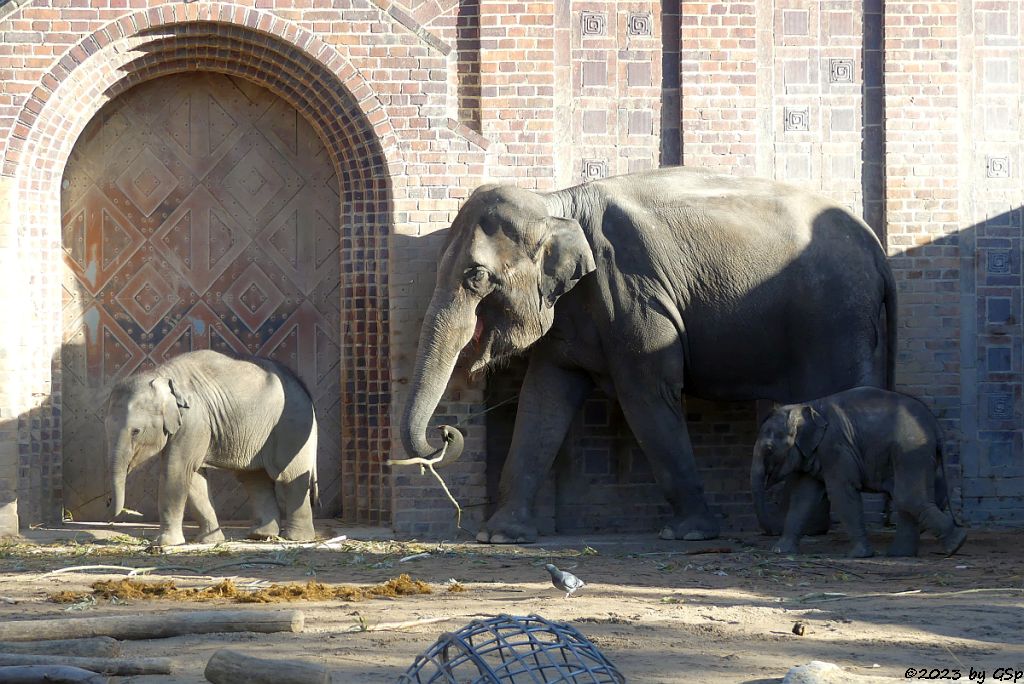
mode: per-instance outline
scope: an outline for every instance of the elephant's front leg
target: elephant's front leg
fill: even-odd
[[[634,377],[625,392],[617,381],[619,400],[628,423],[651,465],[657,482],[673,512],[673,517],[660,533],[662,539],[696,540],[711,539],[719,536],[719,523],[707,506],[697,469],[682,409],[681,396],[678,388],[662,381]]]
[[[873,556],[874,552],[869,540],[864,520],[862,499],[860,490],[850,482],[841,477],[834,476],[826,480],[829,498],[836,513],[851,541],[851,547],[847,555],[852,558],[864,558]]]
[[[536,541],[538,534],[533,518],[534,499],[564,439],[573,418],[593,385],[591,379],[581,371],[563,368],[535,352],[532,356],[521,391],[511,447],[503,468],[499,486],[498,508],[477,534],[477,540],[486,543],[527,543]]]
[[[236,477],[242,484],[248,494],[251,507],[253,522],[248,535],[250,539],[262,540],[280,535],[280,512],[275,493],[275,483],[266,472],[262,470],[255,471],[236,471]]]
[[[208,484],[204,470],[201,469],[192,474],[189,487],[188,503],[200,527],[199,534],[195,540],[199,543],[216,543],[224,540],[224,535],[219,523],[209,495]]]
[[[182,527],[185,505],[190,492],[195,471],[183,456],[184,448],[175,443],[167,445],[161,460],[161,471],[159,483],[158,504],[160,520],[160,532],[154,542],[155,546],[171,546],[185,543]]]
[[[798,553],[800,539],[808,531],[810,522],[820,516],[821,501],[825,499],[825,487],[823,482],[809,475],[799,472],[791,475],[791,480],[785,484],[789,493],[787,510],[781,537],[772,550],[779,553]],[[827,505],[824,514],[828,515]]]

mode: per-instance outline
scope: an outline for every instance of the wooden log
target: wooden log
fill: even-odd
[[[304,625],[304,614],[298,610],[274,610],[270,611],[211,611],[167,612],[142,615],[123,615],[96,617],[29,620],[13,620],[0,622],[0,640],[18,641],[81,638],[99,636],[107,636],[119,639],[142,639],[161,638],[191,634],[231,632],[301,632]]]
[[[39,684],[39,682],[52,682],[58,684],[106,684],[108,680],[106,676],[87,670],[75,667],[57,666],[9,666],[0,668],[0,680],[6,684]]]
[[[171,674],[171,660],[163,658],[113,659],[109,658],[69,657],[46,655],[0,653],[0,666],[32,666],[36,665],[65,666],[80,668],[102,674],[114,676],[125,676],[149,674]]]
[[[14,642],[0,642],[0,653],[19,653],[45,655],[96,657],[112,658],[120,656],[121,648],[119,640],[104,636],[79,639]]]
[[[222,649],[215,652],[208,662],[204,672],[205,679],[214,684],[330,684],[331,678],[328,670],[324,666],[306,661],[294,660],[272,660],[254,657],[228,649]]]

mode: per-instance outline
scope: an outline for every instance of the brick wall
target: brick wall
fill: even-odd
[[[253,3],[123,0],[53,3],[18,0],[0,5],[0,254],[5,260],[2,309],[23,323],[0,336],[0,526],[17,510],[23,524],[60,517],[62,268],[59,181],[75,138],[105,102],[135,84],[178,69],[223,69],[269,87],[311,121],[338,167],[343,225],[344,403],[339,409],[346,517],[424,535],[451,534],[452,507],[432,479],[381,464],[402,451],[395,434],[444,230],[474,186],[492,178],[543,191],[614,173],[676,163],[779,178],[825,192],[852,207],[886,238],[901,291],[898,379],[901,388],[921,396],[942,417],[958,500],[974,522],[1024,519],[1024,445],[1022,441],[1022,166],[1021,70],[1023,17],[1015,0],[928,2],[741,0],[717,2],[569,0],[517,3],[494,0],[345,0],[328,6],[297,0]],[[655,529],[662,506],[623,518],[606,503],[653,501],[654,484],[613,403],[595,394],[572,428],[573,449],[560,456],[545,493],[547,528]],[[686,409],[710,499],[732,528],[748,526],[746,459],[754,427],[754,407],[690,402]],[[500,389],[456,374],[437,420],[470,422],[467,455],[445,478],[467,508],[466,529],[477,525],[493,492],[495,437],[480,412]]]
[[[1019,2],[1008,1],[963,3],[958,6],[959,51],[958,92],[961,142],[958,225],[960,314],[961,331],[959,400],[962,406],[960,452],[963,482],[963,508],[968,518],[979,523],[1024,523],[1024,403],[1021,398],[1024,345],[1024,303],[1022,299],[1022,238],[1024,234],[1024,186],[1021,182],[1024,121],[1021,115],[1022,73],[1024,62],[1024,19]]]

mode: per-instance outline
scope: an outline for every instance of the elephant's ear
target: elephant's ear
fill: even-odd
[[[576,220],[557,217],[550,217],[546,219],[547,227],[546,235],[540,246],[541,273],[539,291],[542,300],[546,306],[551,307],[582,278],[596,269],[593,252],[580,225]]]
[[[804,405],[799,410],[800,414],[797,420],[797,430],[795,440],[796,446],[805,460],[810,460],[820,444],[825,434],[828,424],[827,420],[817,411],[809,405]]]
[[[187,401],[178,391],[170,378],[158,378],[153,380],[151,384],[157,394],[164,420],[164,429],[167,434],[174,434],[180,429],[182,421],[181,409],[190,407]]]

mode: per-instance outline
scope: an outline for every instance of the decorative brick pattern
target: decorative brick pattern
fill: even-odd
[[[829,83],[853,83],[855,79],[854,76],[854,61],[851,59],[840,59],[834,58],[829,60]]]
[[[53,276],[34,279],[28,289],[38,306],[34,324],[10,348],[19,359],[18,396],[6,399],[0,413],[16,418],[21,523],[59,518],[61,497],[60,442],[60,293],[59,276],[60,213],[58,184],[73,141],[103,103],[135,85],[167,73],[211,70],[257,81],[294,105],[322,139],[340,180],[342,285],[334,295],[342,304],[342,402],[337,408],[345,517],[357,522],[384,523],[392,518],[391,482],[381,460],[391,452],[390,321],[395,309],[389,289],[389,276],[415,277],[415,263],[388,272],[389,238],[393,230],[427,232],[445,226],[464,191],[450,177],[483,161],[478,146],[465,148],[465,158],[431,174],[418,174],[408,183],[405,164],[427,158],[429,150],[403,158],[391,118],[399,122],[404,136],[467,145],[441,118],[437,127],[421,114],[445,110],[446,95],[443,80],[438,91],[434,75],[446,73],[444,52],[410,31],[407,23],[363,10],[331,11],[342,33],[336,34],[319,22],[315,10],[270,12],[224,3],[197,3],[128,11],[112,8],[89,11],[60,35],[48,28],[61,13],[27,6],[9,15],[4,35],[17,37],[20,25],[34,26],[51,39],[46,49],[63,42],[67,53],[57,61],[24,59],[41,41],[8,41],[18,58],[0,56],[0,70],[22,63],[17,82],[39,84],[25,89],[5,83],[0,96],[0,131],[5,139],[3,172],[15,182],[13,194],[20,207],[16,249],[29,270]],[[349,50],[346,35],[376,36],[370,50]],[[371,86],[362,74],[388,75]],[[386,93],[392,109],[385,109],[378,93]],[[386,28],[386,33],[371,29],[371,19]],[[393,61],[403,51],[411,60]],[[374,70],[374,65],[386,65],[391,71]],[[35,406],[32,396],[47,398]],[[419,99],[418,112],[408,106]]]

